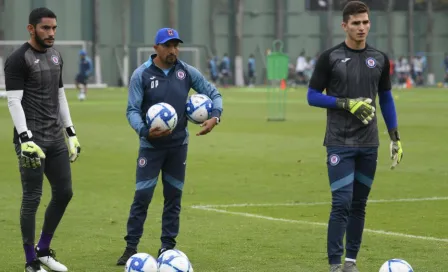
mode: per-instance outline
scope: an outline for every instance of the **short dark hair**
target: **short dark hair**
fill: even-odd
[[[349,1],[345,6],[343,10],[343,20],[344,22],[348,22],[350,16],[364,13],[369,13],[369,9],[367,5],[364,2],[360,1]]]
[[[52,18],[57,19],[57,17],[54,12],[49,9],[44,7],[39,7],[41,8],[36,8],[31,11],[29,15],[29,21],[28,23],[34,26],[35,26],[39,23],[40,23],[42,18]]]

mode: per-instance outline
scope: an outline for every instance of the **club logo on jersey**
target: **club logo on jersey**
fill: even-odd
[[[335,165],[339,164],[340,160],[340,157],[338,155],[334,154],[333,154],[329,156],[329,162],[331,166],[337,166]]]
[[[185,71],[181,70],[178,70],[176,73],[176,77],[180,80],[181,80],[185,79],[186,75]]]
[[[174,34],[174,33],[172,29],[168,29],[167,31],[169,36],[173,36]]]
[[[376,67],[376,60],[373,58],[371,57],[366,59],[366,64],[369,68],[373,68]]]
[[[144,157],[140,157],[138,160],[138,166],[141,167],[141,168],[146,166],[147,164],[147,159]]]
[[[56,55],[52,55],[51,58],[52,62],[57,65],[58,63],[59,65],[59,60],[57,56]]]

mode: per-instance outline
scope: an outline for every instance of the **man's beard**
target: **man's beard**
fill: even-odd
[[[166,63],[171,65],[175,63],[177,59],[178,58],[174,55],[170,55],[166,57],[165,62]]]
[[[45,48],[49,48],[53,46],[54,45],[49,45],[45,43],[45,41],[38,36],[36,32],[35,33],[34,38],[35,36],[35,40],[41,47]]]

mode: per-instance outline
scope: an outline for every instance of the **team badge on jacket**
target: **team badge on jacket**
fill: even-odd
[[[180,69],[181,70],[179,70],[176,72],[176,76],[179,80],[183,80],[186,76],[186,75],[185,71],[184,71]]]
[[[376,67],[376,61],[375,59],[370,57],[371,58],[367,58],[366,60],[366,64],[369,68],[373,68]]]

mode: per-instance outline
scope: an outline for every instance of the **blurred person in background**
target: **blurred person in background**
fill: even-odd
[[[252,54],[250,54],[248,61],[248,85],[249,87],[253,87],[255,83],[256,75],[255,76],[256,71],[255,60],[255,56]]]
[[[231,75],[230,62],[230,58],[229,58],[227,53],[226,52],[223,56],[223,57],[219,66],[219,69],[222,83],[223,87],[228,87],[230,80]]]
[[[217,66],[217,62],[218,60],[216,56],[214,57],[209,58],[208,63],[208,67],[211,81],[212,81],[215,85],[219,77],[218,67]]]
[[[88,78],[92,75],[93,71],[93,65],[91,60],[87,55],[86,51],[82,49],[79,53],[79,61],[78,65],[79,65],[78,73],[75,78],[75,83],[76,87],[79,91],[78,98],[81,102],[82,101],[86,99],[87,91],[87,82]]]

